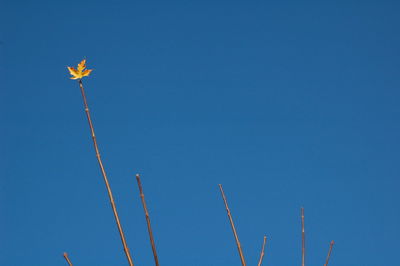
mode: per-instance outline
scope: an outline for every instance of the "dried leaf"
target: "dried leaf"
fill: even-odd
[[[78,65],[78,71],[83,71],[86,67],[86,59],[82,60]]]
[[[82,77],[89,76],[92,71],[92,70],[87,69],[82,72]]]
[[[81,79],[86,76],[89,76],[92,70],[86,69],[86,61],[84,58],[78,65],[77,69],[76,69],[73,67],[67,67],[72,77],[70,78],[75,80],[77,79]]]

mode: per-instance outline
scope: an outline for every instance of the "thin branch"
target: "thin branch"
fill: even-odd
[[[258,264],[258,266],[261,266],[263,260],[265,247],[266,243],[266,238],[267,240],[266,236],[264,236],[263,243],[261,251],[260,258]]]
[[[139,189],[141,199],[145,214],[147,225],[147,227],[150,239],[152,249],[155,263],[156,266],[159,266],[158,256],[157,255],[155,243],[153,235],[151,226],[150,219],[145,199],[139,174],[136,174],[136,178]]]
[[[73,265],[70,260],[67,253],[65,252],[64,251],[63,256],[69,265],[69,266],[73,266]]]
[[[324,266],[328,266],[329,261],[331,253],[334,243],[333,239],[330,243],[330,247],[328,253],[325,264],[324,265]]]
[[[110,202],[118,229],[125,253],[130,266],[134,266],[125,238],[120,221],[114,200],[114,199],[104,167],[101,159],[97,142],[94,129],[89,110],[83,85],[81,78],[79,84],[84,104],[85,111],[90,129],[93,142],[94,148],[98,162],[107,190]]]
[[[302,266],[305,266],[305,237],[304,220],[304,209],[302,206],[301,211],[301,218],[302,234]]]
[[[236,242],[242,265],[242,266],[246,266],[245,258],[244,257],[240,242],[234,225],[230,210],[229,209],[227,201],[221,184],[219,184],[220,192],[221,190],[222,197],[224,201],[227,213],[232,229]]]

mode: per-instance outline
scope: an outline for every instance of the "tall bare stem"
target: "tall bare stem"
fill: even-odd
[[[267,240],[266,236],[264,236],[263,243],[261,251],[260,258],[258,264],[258,266],[261,266],[263,260],[265,248],[266,242],[266,238]]]
[[[101,159],[97,142],[93,125],[91,118],[87,101],[82,81],[80,78],[79,84],[84,104],[85,111],[90,129],[93,142],[94,148],[98,162],[107,190],[110,202],[118,229],[123,246],[123,248],[130,266],[134,266],[125,238],[118,214],[109,182]]]
[[[305,266],[305,237],[304,220],[304,209],[302,206],[301,211],[301,218],[302,234],[302,266]]]
[[[149,236],[153,253],[155,264],[157,266],[159,266],[158,256],[157,255],[155,243],[153,235],[151,226],[150,219],[145,199],[139,174],[136,174],[136,178],[139,189],[141,199],[145,214]]]
[[[245,258],[244,257],[240,242],[235,228],[231,214],[223,189],[221,184],[219,184],[219,186],[226,209],[227,213],[232,229],[236,242],[242,265],[242,266],[246,266]]]
[[[333,239],[330,243],[330,247],[328,253],[325,264],[324,265],[324,266],[328,266],[329,261],[331,253],[334,243]]]
[[[63,256],[69,265],[69,266],[73,266],[73,265],[70,260],[67,253],[65,252],[64,251]]]

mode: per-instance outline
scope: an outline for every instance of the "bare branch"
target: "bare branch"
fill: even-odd
[[[324,266],[328,266],[329,261],[331,253],[334,243],[333,239],[330,243],[330,247],[328,253],[325,264],[324,265]]]
[[[73,266],[73,265],[70,260],[67,253],[65,252],[64,251],[63,256],[69,265],[69,266]]]
[[[266,243],[266,238],[267,240],[266,236],[264,236],[263,243],[261,251],[260,258],[258,264],[258,266],[261,266],[263,260],[265,247]]]
[[[301,211],[301,218],[302,234],[302,266],[305,266],[305,237],[304,220],[304,209],[302,206]]]
[[[234,225],[230,210],[229,209],[225,195],[221,184],[219,184],[220,192],[221,190],[222,197],[224,201],[227,213],[232,229],[236,242],[242,265],[242,266],[246,266],[245,258],[244,257],[240,242]]]
[[[149,236],[153,253],[155,264],[157,266],[159,266],[158,258],[154,239],[151,226],[150,219],[145,199],[139,174],[136,174],[136,178],[139,189],[141,199],[145,214],[147,225]]]
[[[82,81],[80,78],[79,84],[84,104],[85,111],[90,129],[93,142],[94,148],[98,162],[107,190],[110,202],[118,229],[123,246],[124,250],[126,256],[130,266],[134,265],[128,248],[120,221],[114,200],[113,194],[103,165],[98,146],[93,125],[90,114]]]

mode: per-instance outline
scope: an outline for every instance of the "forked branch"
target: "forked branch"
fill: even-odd
[[[242,266],[246,266],[245,258],[244,257],[240,242],[235,228],[231,214],[223,189],[221,184],[219,184],[219,186],[226,209],[227,213],[232,229],[236,242],[242,265]]]
[[[258,266],[261,266],[263,260],[265,248],[266,242],[266,238],[267,240],[266,236],[264,236],[263,243],[260,256],[258,264]]]
[[[67,253],[65,252],[64,251],[63,256],[69,265],[69,266],[73,266],[73,265],[70,260]]]
[[[82,81],[83,80],[79,79],[79,85],[81,92],[83,100],[85,111],[90,129],[94,148],[98,162],[107,190],[109,198],[110,203],[112,207],[113,212],[118,229],[123,246],[124,251],[130,266],[134,266],[133,261],[128,248],[120,221],[114,200],[114,199],[110,185],[103,165],[98,146],[93,125],[91,118],[87,101]]]
[[[137,182],[139,189],[141,199],[145,214],[149,236],[153,253],[155,264],[157,266],[159,266],[158,258],[154,239],[151,226],[150,219],[145,199],[139,174],[137,174],[136,177]]]
[[[330,247],[328,253],[325,264],[324,265],[324,266],[328,266],[329,261],[331,253],[334,243],[333,239],[330,243]]]

